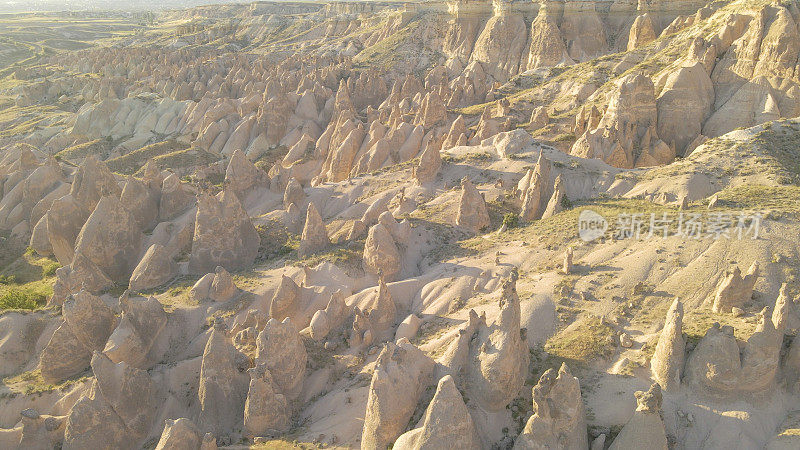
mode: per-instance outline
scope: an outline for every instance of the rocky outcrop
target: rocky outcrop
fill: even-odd
[[[439,380],[436,391],[425,413],[421,427],[413,429],[401,435],[394,444],[393,448],[421,450],[426,449],[431,450],[451,447],[461,449],[481,449],[481,443],[470,413],[451,376],[447,375]]]
[[[679,154],[683,156],[688,145],[701,134],[702,125],[711,114],[715,96],[714,87],[704,67],[700,62],[691,66],[679,68],[668,76],[657,100],[658,122],[657,128],[658,136]]]
[[[302,233],[298,251],[298,256],[308,256],[317,252],[330,245],[330,240],[323,220],[313,202],[309,202],[306,213],[306,218],[304,227]]]
[[[651,16],[648,12],[644,14],[636,17],[633,24],[630,29],[627,46],[628,51],[636,49],[649,43],[656,39],[657,35],[654,28],[654,24]]]
[[[610,447],[610,450],[620,450],[640,447],[643,443],[647,443],[647,448],[667,450],[668,444],[664,423],[661,414],[662,395],[659,383],[654,383],[648,391],[639,391],[635,392],[637,407],[632,418],[626,424],[619,433]]]
[[[547,5],[542,5],[536,17],[531,24],[530,41],[529,51],[524,63],[527,70],[560,65],[570,65],[575,63],[570,57],[560,31],[557,25],[554,12],[550,11]],[[581,53],[581,50],[577,48],[576,43],[575,53]]]
[[[231,155],[225,174],[225,185],[226,189],[230,189],[239,199],[243,200],[247,194],[256,188],[261,187],[267,187],[268,183],[268,179],[267,174],[255,166],[240,149],[235,149]]]
[[[72,269],[79,271],[81,265],[88,264],[105,274],[111,281],[123,283],[127,281],[137,262],[143,235],[136,221],[117,198],[112,196],[107,196],[100,199],[78,235],[75,247],[76,258],[72,261]]]
[[[564,4],[563,16],[560,28],[567,46],[568,56],[577,62],[583,62],[608,52],[608,42],[606,30],[606,26],[597,11],[597,4],[592,2],[574,1],[567,0]],[[546,3],[543,7],[547,7]]]
[[[435,363],[420,350],[406,340],[402,340],[395,345],[391,343],[386,344],[378,357],[370,384],[361,439],[361,447],[367,449],[382,449],[395,442],[407,426],[421,395],[430,384]]]
[[[138,264],[134,269],[130,278],[129,287],[132,291],[141,291],[155,288],[166,283],[176,276],[178,272],[177,264],[172,257],[169,251],[159,244],[152,244],[147,251]]]
[[[306,365],[308,358],[305,347],[298,333],[288,318],[280,322],[272,317],[268,322],[263,331],[258,334],[256,364],[263,364],[272,376],[272,379],[282,395],[290,402],[296,400],[300,394],[305,379]]]
[[[400,273],[402,269],[402,261],[400,253],[393,237],[387,227],[380,223],[370,227],[365,244],[363,256],[363,263],[365,271],[374,275],[381,275],[386,281],[394,281]]]
[[[376,337],[382,337],[386,335],[391,331],[396,319],[397,310],[393,299],[385,281],[381,277],[379,284],[375,300],[370,309],[366,311],[368,317],[371,324],[371,328]]]
[[[238,426],[241,427],[248,383],[246,375],[239,372],[237,368],[237,351],[227,337],[223,327],[220,323],[216,322],[203,352],[198,393],[200,408],[198,424],[202,432],[211,432],[217,437],[228,434]]]
[[[200,278],[189,291],[189,297],[198,302],[208,301],[221,302],[226,302],[236,297],[240,291],[236,286],[230,273],[221,266],[217,266],[213,273],[209,273]]]
[[[124,363],[115,364],[100,352],[95,352],[91,364],[95,378],[90,389],[75,405],[68,416],[64,438],[64,448],[69,449],[92,448],[137,448],[146,436],[154,421],[159,404],[157,387],[146,371],[131,367]]]
[[[549,201],[553,194],[551,177],[552,163],[540,152],[536,165],[533,169],[530,169],[518,184],[517,188],[521,195],[522,205],[520,213],[520,217],[523,221],[528,222],[540,219],[547,208]]]
[[[685,348],[685,342],[682,334],[683,304],[676,298],[667,314],[663,328],[650,363],[653,379],[666,391],[673,391],[679,388],[684,368]]]
[[[422,185],[434,181],[442,165],[442,158],[436,145],[428,145],[423,152],[420,157],[418,165],[416,166],[413,174],[418,184]]]
[[[642,74],[631,74],[620,79],[616,90],[609,99],[607,108],[596,128],[587,130],[573,145],[570,153],[575,156],[600,159],[613,166],[622,168],[643,167],[670,163],[674,158],[676,152],[660,139],[657,133],[657,109],[653,83],[648,77]]]
[[[52,336],[42,352],[39,365],[42,376],[48,383],[55,383],[84,371],[89,365],[94,351],[102,350],[117,324],[117,320],[112,310],[99,298],[85,291],[80,291],[66,300],[62,306],[63,322]]]
[[[168,319],[166,313],[160,303],[153,297],[145,299],[131,299],[126,291],[119,299],[119,308],[122,313],[119,324],[110,336],[105,344],[103,352],[115,363],[124,362],[131,366],[146,369],[160,360],[159,355],[152,354],[154,344],[166,325]]]
[[[162,183],[160,200],[159,205],[159,220],[166,221],[174,219],[182,214],[195,204],[196,200],[194,193],[182,182],[177,174],[173,173],[163,179]]]
[[[483,65],[487,73],[497,80],[503,82],[512,76],[518,73],[522,54],[526,44],[526,25],[521,14],[511,11],[510,4],[503,2],[494,2],[494,14],[487,22],[475,43],[471,58]]]
[[[163,432],[156,446],[156,450],[212,450],[216,449],[216,441],[212,435],[208,433],[204,436],[201,435],[200,431],[194,423],[189,418],[166,419]]]
[[[690,354],[684,372],[685,381],[697,393],[724,398],[732,397],[746,393],[755,393],[764,392],[774,386],[779,365],[779,358],[783,332],[777,331],[769,315],[769,308],[765,308],[759,315],[759,321],[754,332],[748,339],[741,352],[731,326],[720,326],[717,322],[712,326]]]
[[[580,384],[577,378],[571,375],[567,365],[563,363],[557,372],[551,368],[542,375],[532,392],[533,404],[533,414],[528,420],[524,429],[517,439],[514,446],[514,450],[552,448],[575,449],[584,449],[588,448],[587,430],[584,405],[581,396]]]
[[[271,432],[283,433],[289,430],[291,423],[291,409],[285,396],[281,393],[279,388],[273,380],[270,372],[263,363],[248,370],[251,378],[246,402],[244,408],[244,427],[251,436],[261,436]]]
[[[740,307],[751,299],[754,287],[759,275],[759,266],[755,261],[748,270],[747,274],[743,277],[739,268],[735,267],[731,273],[723,279],[717,289],[714,299],[712,308],[714,312],[718,313],[723,312],[730,312],[733,307]]]
[[[204,274],[212,271],[216,266],[221,266],[231,271],[241,270],[252,265],[258,252],[260,241],[258,233],[235,195],[223,191],[218,199],[206,194],[199,195],[194,235],[189,263],[189,272],[196,274]]]
[[[503,280],[501,287],[501,298],[499,302],[500,314],[491,325],[487,325],[485,315],[480,317],[474,311],[470,311],[469,320],[459,331],[457,338],[452,342],[440,360],[446,371],[453,376],[465,395],[486,411],[498,411],[504,408],[519,392],[523,385],[527,371],[528,361],[527,343],[520,329],[520,304],[516,289],[517,272],[512,272],[510,278]]]
[[[558,175],[553,186],[553,192],[542,215],[542,219],[551,217],[563,210],[565,195],[562,178],[562,175]]]
[[[296,317],[300,310],[300,303],[301,288],[295,283],[293,279],[285,275],[281,275],[281,280],[271,299],[269,313],[270,317],[282,321],[288,317]]]
[[[459,208],[456,219],[456,224],[467,229],[477,233],[490,225],[490,221],[486,203],[482,195],[466,177],[461,182],[461,194]]]

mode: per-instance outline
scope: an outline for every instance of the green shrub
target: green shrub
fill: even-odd
[[[53,261],[50,261],[45,263],[42,267],[42,275],[43,277],[47,277],[54,276],[57,269],[61,267],[57,262]]]
[[[35,309],[45,302],[46,300],[45,296],[31,291],[15,289],[13,289],[6,292],[0,296],[0,310],[7,309],[24,309],[31,310]]]
[[[519,216],[515,213],[512,212],[505,214],[503,218],[503,225],[505,225],[508,229],[515,228],[519,225]]]
[[[0,284],[7,284],[5,285],[18,284],[19,282],[18,277],[15,275],[0,275]]]

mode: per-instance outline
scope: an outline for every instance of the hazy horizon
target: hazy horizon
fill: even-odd
[[[240,0],[143,0],[131,1],[109,0],[0,0],[0,13],[12,13],[32,11],[60,11],[64,10],[77,11],[106,10],[120,10],[135,11],[158,10],[184,8],[204,5],[228,3],[250,3],[250,1]]]

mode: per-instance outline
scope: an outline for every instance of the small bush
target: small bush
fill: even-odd
[[[35,309],[45,302],[45,296],[34,292],[16,289],[13,289],[6,292],[0,296],[0,310],[7,309],[22,309],[31,310]]]
[[[18,277],[15,275],[0,275],[0,284],[7,284],[5,285],[18,284],[19,282]]]
[[[502,223],[509,229],[518,227],[519,225],[519,216],[515,213],[511,212],[504,215]]]
[[[56,271],[60,266],[57,262],[51,261],[50,262],[46,262],[42,267],[42,275],[43,277],[47,277],[54,276]]]

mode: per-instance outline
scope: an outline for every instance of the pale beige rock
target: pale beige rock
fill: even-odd
[[[198,207],[195,222],[195,229],[189,263],[189,272],[197,274],[205,274],[220,266],[232,271],[244,269],[252,265],[258,252],[260,238],[247,214],[234,194],[223,191],[219,200],[207,194],[200,195],[198,199]]]
[[[751,299],[753,289],[759,275],[759,268],[757,262],[754,262],[748,270],[747,274],[743,277],[738,266],[725,278],[721,282],[717,289],[712,308],[714,312],[729,312],[733,306],[740,307]]]
[[[376,449],[385,448],[396,440],[407,426],[420,397],[430,383],[435,363],[420,350],[404,339],[396,345],[392,343],[386,344],[378,357],[370,384],[361,439],[361,448]]]
[[[136,291],[148,290],[162,285],[166,283],[176,276],[178,272],[177,264],[173,259],[171,254],[160,244],[152,244],[147,251],[138,264],[134,269],[129,281],[129,289]]]
[[[635,393],[637,405],[634,415],[622,429],[609,448],[613,450],[619,450],[635,448],[639,448],[643,443],[647,443],[647,448],[658,449],[668,449],[668,443],[665,428],[661,413],[662,394],[658,383],[654,383],[647,392],[639,391]]]
[[[251,378],[247,398],[244,407],[244,427],[250,436],[262,436],[269,432],[280,433],[288,431],[291,425],[291,409],[286,398],[279,390],[266,366],[262,363],[248,370]]]
[[[155,384],[146,371],[131,367],[124,363],[116,364],[100,353],[95,352],[91,362],[92,368],[95,378],[90,389],[72,408],[67,419],[64,440],[64,449],[95,448],[99,449],[126,448],[137,448],[152,426],[159,403]]]
[[[77,238],[75,246],[75,253],[79,254],[110,278],[113,282],[123,282],[128,281],[133,269],[136,265],[143,235],[133,216],[127,211],[116,197],[106,196],[99,200],[96,207],[82,228]],[[73,261],[73,269],[82,262]]]
[[[166,419],[163,432],[156,446],[156,450],[196,450],[200,448],[201,440],[200,431],[190,419],[186,418],[179,418],[177,419]]]
[[[395,343],[401,339],[413,339],[416,335],[423,321],[418,316],[414,314],[409,314],[398,326],[395,335]]]
[[[375,337],[380,337],[386,335],[391,329],[395,322],[397,311],[395,304],[388,287],[381,276],[379,283],[375,300],[371,307],[367,312]]]
[[[307,256],[316,253],[330,245],[330,241],[327,230],[322,218],[313,202],[309,202],[306,213],[306,219],[300,242],[298,249],[298,255],[303,256]]]
[[[120,196],[120,202],[131,214],[134,218],[140,230],[150,230],[156,225],[159,213],[160,190],[156,191],[149,188],[147,184],[143,181],[138,180],[130,175],[127,179]]]
[[[242,426],[244,405],[246,400],[248,383],[246,375],[240,373],[237,369],[236,359],[237,351],[231,343],[219,323],[216,322],[203,352],[198,393],[200,408],[198,424],[201,431],[211,432],[218,436],[230,433],[237,425]]]
[[[553,12],[548,10],[547,6],[543,5],[531,25],[529,52],[526,59],[526,69],[530,70],[542,67],[551,67],[563,64],[570,65],[574,63],[567,51],[561,32],[558,28]]]
[[[565,274],[571,274],[573,267],[573,262],[574,252],[573,247],[568,247],[564,255],[564,260],[562,268],[562,272]]]
[[[67,299],[62,307],[64,321],[55,332],[43,350],[40,358],[39,367],[43,378],[50,383],[55,383],[69,377],[80,373],[88,367],[94,351],[102,350],[107,340],[117,325],[117,320],[112,311],[101,299],[85,291],[80,291]]]
[[[702,125],[711,114],[714,103],[714,87],[703,65],[698,63],[692,66],[679,68],[668,76],[660,95],[657,100],[657,108],[658,112],[657,127],[658,136],[674,148],[678,154],[684,154],[687,147],[692,142],[701,134]]]
[[[436,145],[428,145],[420,156],[419,162],[414,171],[414,176],[418,183],[421,185],[434,181],[442,165],[442,158]]]
[[[769,308],[765,308],[759,315],[759,321],[754,333],[750,336],[741,352],[731,327],[714,324],[689,355],[684,372],[685,381],[695,392],[722,398],[732,398],[745,393],[755,393],[764,392],[774,387],[778,370],[780,349],[782,344],[782,333],[776,330],[769,314]]]
[[[116,363],[124,361],[130,366],[146,369],[158,362],[158,355],[152,355],[151,350],[167,322],[167,315],[160,303],[153,297],[146,299],[131,299],[126,291],[119,299],[119,307],[122,312],[120,321],[116,328],[105,343],[103,353]]]
[[[266,187],[268,182],[266,173],[256,167],[240,149],[235,149],[231,155],[225,174],[225,187],[229,189],[241,199],[244,199],[247,194],[258,187]]]
[[[562,175],[558,175],[554,183],[553,192],[542,215],[542,219],[547,218],[559,213],[563,210],[563,202],[565,195],[562,178]]]
[[[299,334],[287,318],[281,322],[272,318],[258,335],[256,364],[263,364],[270,373],[275,384],[281,394],[285,396],[287,401],[291,402],[297,399],[301,392],[306,372],[307,355],[305,347]]]
[[[275,291],[271,300],[269,314],[271,318],[282,321],[288,317],[294,317],[299,313],[300,309],[299,300],[300,302],[301,289],[292,278],[282,275],[280,284]]]
[[[647,76],[640,73],[627,75],[617,81],[617,90],[612,93],[606,110],[596,127],[585,131],[572,146],[570,153],[575,156],[600,159],[615,167],[627,168],[666,164],[674,160],[674,151],[657,136],[657,109],[653,83]],[[634,147],[640,152],[638,158],[634,153]]]
[[[679,388],[684,367],[685,342],[682,335],[683,304],[676,298],[667,313],[664,326],[660,334],[650,365],[654,380],[666,391],[673,391]]]
[[[427,449],[432,450],[446,448],[471,449],[481,449],[481,442],[469,411],[451,376],[447,375],[439,380],[436,391],[425,413],[421,427],[413,429],[400,436],[394,444],[393,448],[411,449],[420,450]]]
[[[464,390],[469,398],[488,411],[498,411],[504,408],[519,392],[524,382],[527,371],[528,359],[527,345],[520,332],[520,306],[516,288],[517,275],[515,271],[509,279],[503,281],[501,288],[500,312],[494,323],[488,327],[484,321],[472,320],[475,325],[474,337],[469,344],[468,357],[465,362]],[[460,371],[455,367],[450,368],[452,375]]]
[[[290,204],[294,203],[298,208],[304,204],[306,197],[305,192],[299,182],[293,177],[288,180],[289,181],[284,192],[284,197],[283,202],[285,207],[288,208]]]
[[[458,213],[456,219],[456,224],[477,233],[490,225],[490,221],[485,201],[482,195],[466,177],[461,182],[462,187]]]
[[[382,224],[376,224],[370,228],[365,243],[363,258],[364,270],[374,275],[381,274],[386,281],[394,281],[401,271],[402,267],[402,262],[400,253],[390,231]]]
[[[656,34],[652,18],[649,13],[642,14],[644,15],[637,16],[630,30],[628,40],[627,50],[629,51],[645,45],[656,39]]]
[[[121,190],[114,176],[105,164],[92,155],[85,159],[76,172],[72,182],[70,194],[73,199],[84,209],[88,211],[93,211],[101,198],[110,196],[119,198]]]
[[[177,174],[173,173],[163,179],[159,207],[159,220],[164,221],[171,220],[181,215],[190,207],[195,204],[196,199],[194,194],[181,182]]]
[[[577,378],[572,375],[565,363],[563,363],[557,372],[551,368],[544,373],[532,390],[533,406],[533,415],[528,420],[522,432],[517,439],[514,446],[514,450],[552,448],[575,449],[575,450],[588,448],[587,430],[584,405],[581,397],[580,384]]]

